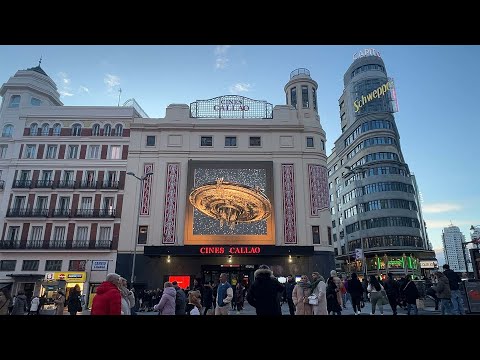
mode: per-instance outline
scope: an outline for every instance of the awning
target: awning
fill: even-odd
[[[15,274],[6,274],[6,276],[13,277],[32,277],[39,278],[43,278],[46,276],[43,274],[30,274],[19,273]]]

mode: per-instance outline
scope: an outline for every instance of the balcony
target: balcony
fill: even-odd
[[[31,180],[15,180],[13,184],[13,188],[31,188],[32,182]]]
[[[49,213],[49,209],[41,209],[19,208],[11,208],[7,210],[6,218],[7,217],[48,217]]]
[[[75,187],[75,181],[73,180],[61,180],[56,182],[55,181],[54,187],[58,188],[69,189],[74,189]]]
[[[98,186],[96,186],[100,189],[119,189],[119,182],[117,181],[107,181],[103,182],[97,182]]]
[[[30,180],[15,180],[13,183],[13,188],[25,188],[29,189],[34,188],[45,188],[72,189],[110,189],[112,190],[119,189],[119,181],[106,181],[102,182],[98,181],[85,181],[63,180],[38,180],[34,181]],[[0,189],[3,189],[3,181],[1,181],[2,184]]]
[[[77,184],[76,188],[83,189],[96,189],[97,187],[97,182],[95,181],[80,181],[82,182],[77,182]]]
[[[70,217],[71,212],[70,209],[54,209],[51,214],[52,217],[59,218],[66,218]]]
[[[67,249],[101,249],[108,250],[112,248],[112,240],[98,240],[94,241],[86,240],[76,240],[68,242],[64,240],[29,240],[25,241],[15,240],[6,240],[4,241],[0,241],[0,249],[8,250],[9,249],[58,249],[62,250]]]
[[[38,188],[53,188],[54,182],[53,180],[37,180],[34,185],[33,187]]]
[[[90,218],[115,218],[116,216],[116,211],[113,209],[75,209],[73,217]]]

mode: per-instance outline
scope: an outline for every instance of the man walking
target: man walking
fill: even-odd
[[[290,315],[295,315],[295,306],[293,302],[292,296],[293,290],[295,286],[295,280],[294,280],[292,275],[288,275],[287,277],[287,281],[285,285],[286,291],[286,297],[289,308]]]
[[[443,267],[444,271],[443,272],[447,278],[449,282],[451,294],[452,310],[453,314],[460,315],[465,315],[463,296],[462,295],[459,288],[459,284],[461,283],[461,279],[458,274],[451,270],[448,264],[444,264]]]
[[[228,309],[233,297],[233,290],[231,286],[227,281],[227,274],[223,272],[220,276],[220,282],[218,286],[217,293],[216,301],[217,305],[215,309],[215,315],[228,315]]]

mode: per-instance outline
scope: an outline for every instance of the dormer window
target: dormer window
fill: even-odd
[[[9,108],[17,108],[19,107],[21,98],[20,95],[12,95],[10,99]]]
[[[41,100],[37,98],[33,98],[32,96],[31,101],[31,105],[34,106],[40,106],[41,104]]]

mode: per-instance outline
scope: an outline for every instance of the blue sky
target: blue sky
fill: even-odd
[[[284,85],[288,82],[290,71],[303,66],[310,70],[312,78],[318,82],[318,105],[322,125],[327,135],[328,155],[341,132],[337,101],[343,91],[343,75],[352,62],[353,54],[365,48],[374,48],[381,53],[389,75],[395,79],[399,110],[395,115],[404,157],[415,175],[422,194],[424,214],[430,239],[436,249],[441,249],[441,230],[451,222],[459,227],[469,241],[470,225],[480,224],[479,157],[480,121],[476,107],[480,102],[480,72],[478,65],[480,58],[480,46],[388,46],[368,44],[347,46],[246,46],[242,45],[150,46],[0,46],[0,82],[4,82],[18,70],[38,65],[39,56],[43,56],[42,67],[57,84],[65,105],[118,105],[118,87],[122,89],[121,102],[134,97],[150,117],[164,117],[166,106],[172,103],[185,103],[231,93],[236,93],[256,99],[267,100],[275,105],[285,103]],[[443,263],[443,253],[438,258]]]

